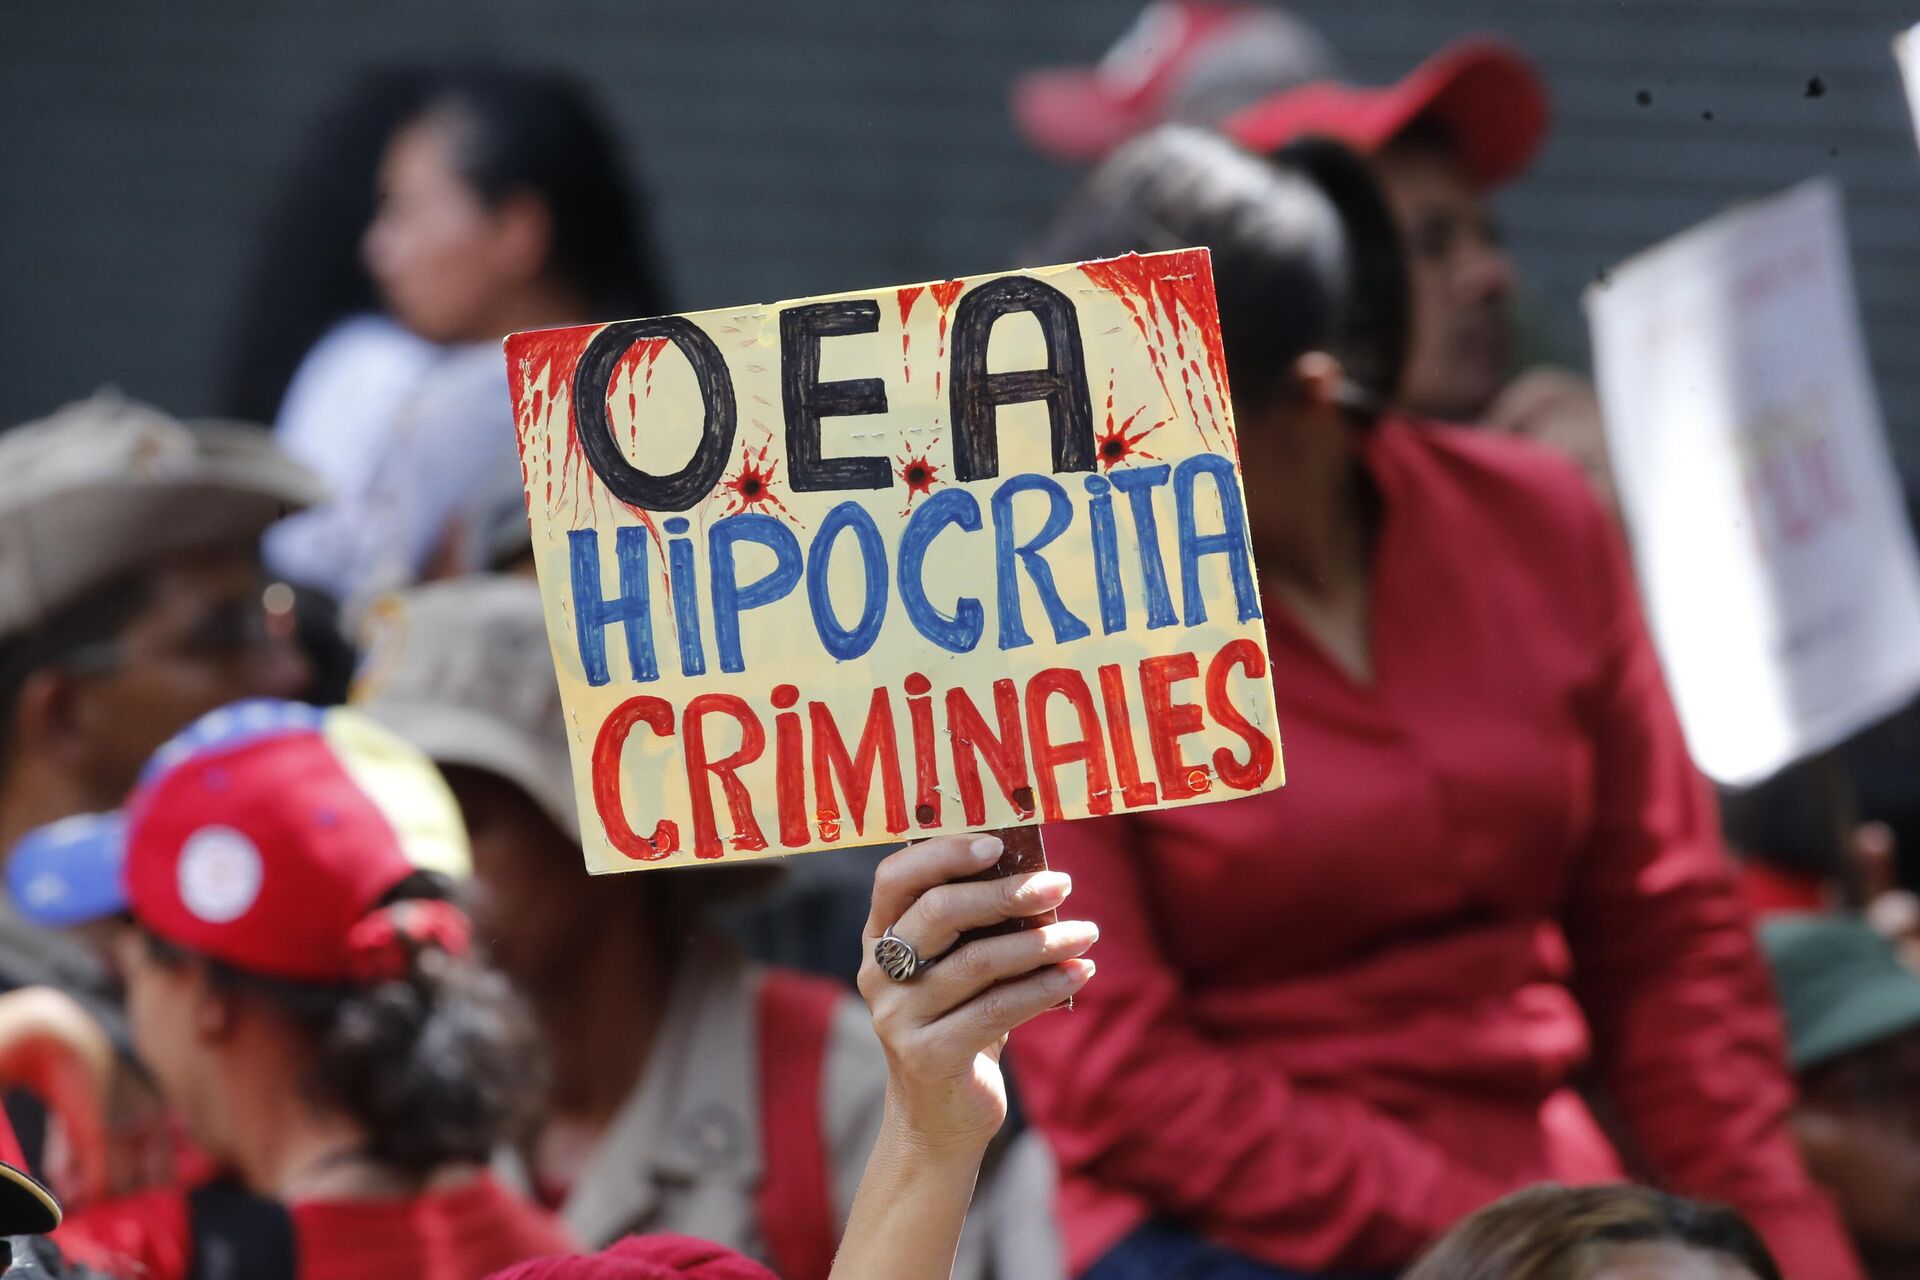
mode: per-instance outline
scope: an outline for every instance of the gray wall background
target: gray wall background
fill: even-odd
[[[617,119],[656,201],[656,218],[677,297],[694,309],[1013,266],[1021,243],[1071,183],[1071,175],[1025,152],[1004,111],[1004,85],[1023,66],[1092,60],[1135,14],[1139,0],[685,0],[254,0],[79,0],[0,9],[0,422],[18,422],[107,381],[188,414],[212,409],[221,383],[222,351],[257,223],[294,142],[351,71],[372,61],[447,50],[514,54],[578,72]],[[1323,28],[1360,80],[1395,78],[1446,38],[1479,28],[1502,32],[1540,59],[1556,98],[1557,127],[1537,166],[1501,202],[1541,334],[1566,359],[1585,356],[1578,293],[1603,267],[1732,203],[1828,171],[1846,190],[1860,293],[1882,398],[1896,442],[1910,465],[1920,462],[1920,164],[1888,41],[1920,13],[1911,0],[1299,0],[1291,7]]]

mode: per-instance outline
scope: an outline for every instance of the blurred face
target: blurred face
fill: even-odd
[[[1754,1273],[1739,1261],[1727,1255],[1670,1243],[1648,1243],[1620,1246],[1608,1250],[1603,1265],[1585,1273],[1585,1280],[1755,1280]]]
[[[1871,1257],[1904,1259],[1920,1263],[1920,1031],[1912,1031],[1804,1072],[1794,1124],[1811,1174],[1831,1191],[1862,1250]]]
[[[206,971],[196,963],[163,963],[153,955],[147,936],[129,925],[116,938],[117,967],[125,984],[125,1002],[135,1051],[154,1079],[163,1098],[185,1124],[195,1143],[215,1157],[223,1155],[219,1112],[214,1104],[210,1047],[203,1033],[209,997]]]
[[[466,182],[457,165],[460,122],[445,116],[427,115],[399,131],[386,152],[379,175],[378,210],[363,239],[363,258],[397,321],[432,342],[469,342],[501,337],[506,330],[495,330],[515,294],[538,278],[544,248],[530,253],[524,211],[508,203],[492,207]]]
[[[1406,241],[1412,298],[1412,339],[1403,400],[1415,412],[1465,422],[1480,415],[1510,378],[1512,353],[1508,306],[1514,275],[1485,198],[1450,153],[1436,146],[1389,146],[1376,157],[1377,173]]]
[[[444,771],[460,807],[472,847],[476,895],[473,905],[475,929],[499,968],[525,993],[536,998],[553,984],[569,982],[577,972],[574,961],[596,915],[624,896],[593,885],[583,871],[580,850],[518,786],[483,771],[455,766]]]
[[[117,803],[133,784],[142,765],[161,744],[203,714],[232,701],[255,696],[296,697],[306,685],[311,671],[293,641],[291,611],[270,611],[267,585],[256,558],[249,550],[204,553],[163,562],[148,578],[148,605],[113,640],[72,655],[81,684],[75,715],[91,782],[106,803]]]

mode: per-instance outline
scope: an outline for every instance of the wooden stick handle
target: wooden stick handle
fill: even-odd
[[[988,880],[1048,869],[1040,826],[1024,825],[988,831],[980,834],[1000,837],[1004,846],[1002,857],[994,866],[969,879]],[[1040,915],[1014,920],[963,934],[956,945],[961,945],[975,938],[992,936],[1055,923],[1058,913],[1049,911]]]

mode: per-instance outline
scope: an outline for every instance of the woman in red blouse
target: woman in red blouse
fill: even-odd
[[[1192,132],[1164,131],[1125,147],[1094,174],[1063,220],[1051,257],[1063,260],[1203,244],[1211,245],[1288,767],[1285,789],[1236,802],[1076,823],[1047,833],[1052,864],[1075,876],[1077,905],[1102,928],[1105,981],[1084,993],[1073,1016],[1039,1020],[1017,1037],[1015,1063],[1026,1101],[1063,1163],[1062,1211],[1076,1267],[1099,1279],[1145,1274],[1263,1277],[1391,1272],[1466,1213],[1535,1180],[1611,1181],[1633,1170],[1683,1193],[1731,1203],[1753,1218],[1793,1275],[1848,1278],[1858,1271],[1832,1211],[1807,1182],[1786,1127],[1789,1089],[1777,1016],[1705,792],[1688,759],[1640,616],[1618,533],[1571,467],[1514,440],[1411,421],[1389,412],[1406,345],[1404,277],[1390,220],[1361,161],[1327,142],[1297,144],[1271,165]],[[1575,1084],[1590,1079],[1605,1092],[1631,1156],[1604,1132]]]

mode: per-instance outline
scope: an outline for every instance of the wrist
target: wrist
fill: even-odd
[[[893,1155],[910,1162],[918,1169],[936,1169],[944,1171],[978,1166],[998,1127],[930,1125],[916,1117],[890,1087],[886,1096],[882,1125],[876,1143],[876,1152],[884,1147]]]

